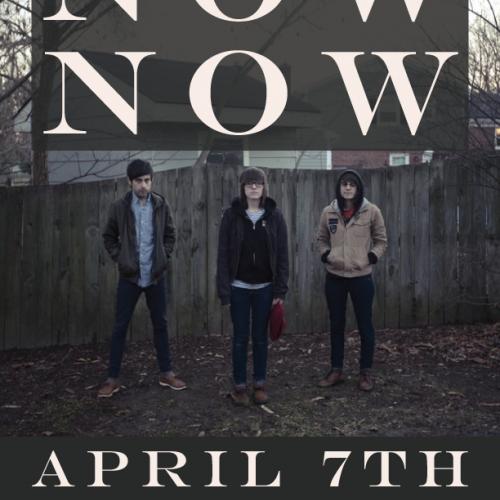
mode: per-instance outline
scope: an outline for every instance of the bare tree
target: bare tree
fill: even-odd
[[[0,9],[0,60],[0,95],[8,95],[0,103],[0,174],[8,172],[14,165],[28,165],[30,161],[30,152],[31,148],[29,135],[17,132],[14,128],[13,117],[29,98],[30,90],[27,80],[22,81],[30,68],[31,20],[22,3],[0,2]]]
[[[33,109],[32,120],[32,129],[37,130],[46,122],[57,65],[55,58],[40,56],[41,50],[52,51],[62,50],[83,28],[82,23],[68,22],[49,23],[43,22],[36,22],[37,31],[31,24],[32,17],[38,20],[55,14],[61,5],[58,0],[2,0],[0,7],[1,20],[0,31],[2,54],[0,58],[1,67],[0,88],[0,116],[7,130],[5,137],[10,147],[4,148],[10,159],[20,153],[13,154],[12,148],[16,146],[16,133],[13,126],[13,119],[26,102],[32,98]],[[32,145],[32,182],[37,185],[48,184],[47,150],[47,142],[44,134],[34,133]],[[104,5],[98,0],[81,0],[75,7],[74,16],[88,17],[93,14],[85,26],[101,17],[108,11],[117,5],[113,3]]]

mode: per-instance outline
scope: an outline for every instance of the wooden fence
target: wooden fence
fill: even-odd
[[[376,293],[374,316],[377,328],[398,328],[498,320],[500,296],[500,191],[491,188],[488,176],[454,163],[396,167],[360,171],[366,184],[366,196],[382,209],[388,231],[389,244],[387,253],[375,269]],[[10,188],[0,189],[0,265],[2,285],[0,289],[0,348],[33,347],[103,341],[109,337],[113,320],[117,271],[103,249],[101,236],[110,203],[128,190],[126,182],[121,180],[46,187]],[[229,311],[220,307],[216,294],[215,279],[218,230],[222,211],[238,191],[238,168],[184,168],[155,175],[155,190],[167,196],[174,212],[179,237],[169,274],[168,316],[170,336],[217,334],[230,331]],[[289,333],[328,331],[328,320],[323,292],[324,271],[315,249],[315,233],[321,209],[333,198],[337,171],[269,170],[270,194],[282,208],[289,226],[290,266],[290,291],[286,302]],[[132,339],[149,337],[151,330],[147,308],[142,298],[131,325]]]

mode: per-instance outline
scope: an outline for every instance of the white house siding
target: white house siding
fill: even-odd
[[[319,169],[325,169],[329,168],[329,151],[253,151],[248,154],[248,166],[257,166],[271,168],[282,168]]]
[[[48,156],[49,183],[54,184],[69,182],[87,182],[120,177],[124,176],[128,163],[134,159],[140,158],[151,162],[154,170],[159,171],[184,167],[193,165],[199,155],[199,151],[67,151],[49,151]]]

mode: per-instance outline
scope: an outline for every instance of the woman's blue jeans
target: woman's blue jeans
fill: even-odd
[[[248,343],[251,331],[253,356],[253,375],[254,385],[261,386],[265,383],[267,370],[268,322],[273,300],[273,291],[272,284],[260,289],[252,290],[236,287],[231,287],[231,316],[233,324],[233,343],[232,347],[233,377],[235,385],[239,386],[246,385],[247,378],[246,373]]]

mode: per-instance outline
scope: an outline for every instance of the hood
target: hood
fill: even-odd
[[[337,204],[341,212],[344,208],[344,200],[341,195],[340,191],[340,187],[341,181],[344,176],[348,174],[352,175],[358,180],[360,188],[356,194],[354,201],[355,212],[359,211],[364,201],[364,184],[360,175],[355,170],[349,169],[345,169],[340,175],[337,182],[335,191]]]

